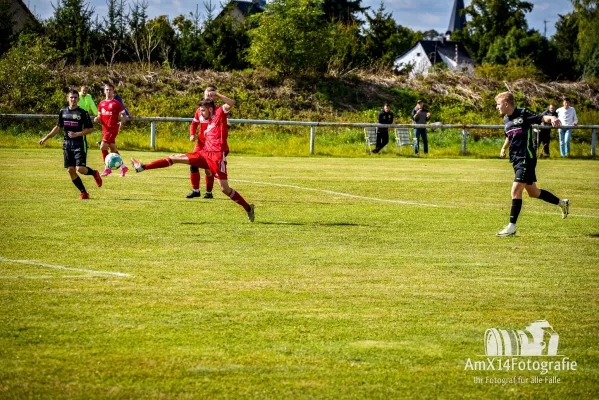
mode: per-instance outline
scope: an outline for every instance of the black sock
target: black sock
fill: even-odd
[[[96,171],[88,167],[87,166],[87,171],[84,175],[93,175],[97,172]]]
[[[78,175],[77,178],[73,180],[72,181],[75,186],[79,189],[81,193],[86,193],[86,190],[84,185],[80,177]]]
[[[549,192],[542,189],[541,190],[540,194],[538,198],[539,199],[543,200],[552,204],[559,205],[559,200],[556,196]]]
[[[512,199],[512,203],[510,215],[510,223],[516,224],[518,217],[522,207],[522,199]]]

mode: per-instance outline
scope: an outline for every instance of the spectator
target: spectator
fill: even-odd
[[[577,126],[578,122],[576,112],[574,108],[570,106],[570,101],[567,97],[563,97],[563,107],[561,107],[556,110],[558,118],[562,126]],[[561,128],[558,129],[560,145],[560,152],[562,157],[567,157],[570,151],[570,141],[572,132],[572,128]]]
[[[540,124],[548,128],[543,128],[539,130],[538,143],[538,156],[541,157],[545,156],[548,157],[550,156],[550,144],[551,124],[544,121]],[[556,108],[554,104],[550,104],[549,107],[541,116],[551,116],[549,117],[557,116]]]
[[[430,118],[430,112],[424,108],[422,100],[417,100],[417,106],[413,110],[412,114],[412,118],[415,124],[421,124],[425,125]],[[427,132],[426,128],[416,128],[415,131],[416,142],[414,150],[415,154],[419,155],[420,140],[422,138],[424,154],[428,154],[428,141]]]
[[[82,86],[79,94],[80,98],[78,106],[86,111],[89,115],[98,116],[98,111],[96,105],[93,100],[92,96],[88,93],[90,89],[86,86]]]
[[[388,144],[389,140],[388,128],[381,128],[377,128],[377,133],[376,146],[372,153],[378,153]],[[387,102],[384,106],[383,110],[380,111],[378,115],[378,124],[393,124],[394,115],[392,111],[390,111],[390,107]]]

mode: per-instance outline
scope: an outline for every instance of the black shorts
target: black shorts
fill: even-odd
[[[86,148],[82,146],[78,147],[63,147],[64,161],[64,168],[72,167],[77,166],[86,166],[86,159],[87,155]]]
[[[523,183],[530,185],[536,182],[537,180],[535,171],[536,167],[537,159],[535,158],[533,159],[524,159],[520,160],[513,164],[513,166],[515,173],[515,177],[514,182]]]

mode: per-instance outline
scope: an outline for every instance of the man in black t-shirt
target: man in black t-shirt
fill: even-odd
[[[388,128],[381,128],[377,128],[377,133],[376,146],[372,153],[378,153],[388,144],[389,140]],[[378,124],[393,124],[394,115],[390,110],[390,107],[388,103],[386,103],[383,108],[378,115]]]
[[[548,158],[550,155],[550,144],[551,124],[544,122],[540,125],[547,126],[549,128],[542,128],[539,130],[538,154],[539,157],[547,156]],[[549,107],[541,116],[553,116],[557,117],[556,108],[554,104],[550,104]]]
[[[89,195],[86,190],[84,185],[77,173],[78,172],[84,175],[91,175],[95,180],[98,187],[102,187],[102,180],[98,171],[90,168],[86,166],[87,146],[86,136],[93,131],[93,126],[89,114],[84,110],[78,106],[79,96],[77,90],[70,90],[67,95],[67,99],[69,106],[59,111],[58,123],[49,134],[38,142],[41,146],[50,138],[56,135],[62,128],[64,132],[63,152],[64,156],[64,166],[67,170],[73,183],[81,192],[80,199],[89,199]]]
[[[499,112],[504,115],[505,134],[506,138],[500,154],[503,159],[506,155],[506,149],[509,145],[509,157],[515,172],[515,178],[511,189],[512,204],[509,225],[500,232],[496,236],[514,236],[516,232],[516,224],[522,205],[522,193],[525,189],[530,197],[537,198],[559,206],[562,213],[562,218],[566,218],[569,211],[570,201],[566,199],[560,199],[551,193],[537,187],[535,169],[537,160],[534,147],[531,125],[539,124],[543,121],[549,123],[554,127],[559,127],[560,123],[557,117],[542,116],[523,108],[516,108],[513,94],[509,92],[503,92],[496,96],[496,106]]]

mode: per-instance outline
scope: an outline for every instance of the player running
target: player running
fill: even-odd
[[[522,207],[522,194],[525,189],[530,197],[537,198],[559,206],[561,210],[563,219],[568,216],[570,203],[568,199],[559,199],[550,192],[540,189],[535,185],[537,180],[535,170],[537,161],[536,154],[533,144],[533,138],[531,126],[542,122],[551,123],[554,128],[561,126],[558,118],[554,116],[542,116],[523,108],[516,108],[514,95],[508,91],[496,95],[496,107],[499,112],[504,115],[504,126],[506,139],[499,154],[503,159],[506,155],[506,149],[509,145],[509,156],[515,172],[515,177],[511,191],[512,203],[510,215],[510,224],[496,235],[500,237],[516,235],[516,223]]]
[[[115,99],[115,90],[112,84],[108,83],[104,85],[105,99],[98,104],[99,115],[93,120],[96,122],[101,121],[102,125],[103,136],[100,148],[102,152],[103,161],[109,153],[108,149],[113,153],[119,154],[116,145],[115,140],[119,132],[120,124],[120,119],[125,112],[123,104]],[[124,177],[128,170],[124,162],[121,166],[121,177]],[[100,176],[105,176],[112,173],[111,168],[106,168]]]
[[[175,163],[181,163],[205,169],[209,169],[219,182],[222,192],[246,210],[250,222],[254,222],[254,205],[247,203],[242,196],[228,185],[227,165],[226,156],[229,151],[227,140],[228,133],[227,126],[227,117],[230,110],[234,105],[234,100],[212,91],[205,94],[207,98],[200,102],[201,116],[209,122],[205,132],[205,143],[203,148],[198,152],[172,155],[172,156],[145,164],[131,158],[132,167],[138,172],[159,168],[169,167]],[[216,96],[226,104],[216,107],[213,100]]]
[[[60,110],[58,118],[58,124],[52,129],[50,133],[40,140],[38,144],[43,145],[48,139],[54,137],[63,127],[64,131],[63,154],[64,152],[64,166],[67,170],[71,178],[73,183],[80,191],[80,199],[89,199],[90,197],[81,179],[77,173],[78,172],[84,175],[91,175],[95,180],[98,187],[102,187],[102,180],[98,171],[90,168],[86,166],[87,146],[86,136],[93,131],[93,125],[89,114],[84,110],[78,106],[79,94],[76,90],[70,90],[67,95],[67,99],[69,106]]]

